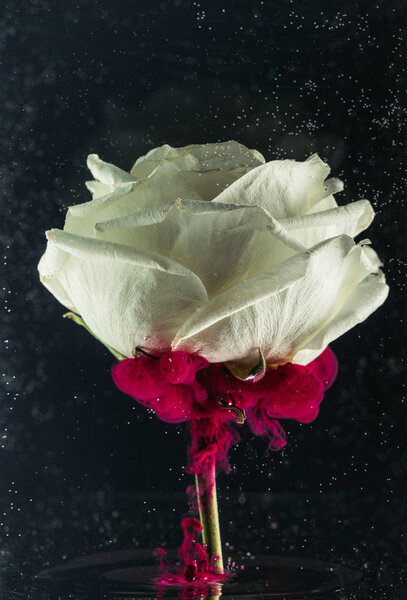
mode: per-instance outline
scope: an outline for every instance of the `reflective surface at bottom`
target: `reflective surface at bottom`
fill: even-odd
[[[37,593],[43,591],[43,598],[58,598],[62,599],[94,597],[115,598],[216,598],[223,596],[230,598],[272,598],[278,600],[308,598],[328,598],[327,593],[360,581],[361,573],[348,568],[312,559],[278,556],[257,556],[255,560],[229,560],[227,569],[230,575],[228,582],[222,585],[189,584],[184,586],[166,586],[155,583],[160,575],[159,568],[155,563],[150,551],[138,550],[130,550],[95,554],[71,560],[64,564],[38,573],[34,580]]]
[[[403,540],[404,498],[385,504],[380,497],[358,494],[327,495],[247,493],[221,498],[221,514],[225,563],[232,557],[227,568],[235,574],[222,589],[222,595],[229,598],[271,598],[337,600],[407,600],[406,547]],[[218,590],[156,588],[151,580],[159,572],[152,552],[155,547],[176,548],[183,542],[179,519],[185,512],[185,493],[160,495],[84,496],[68,505],[59,505],[57,498],[49,497],[47,511],[38,512],[37,505],[23,512],[14,511],[7,521],[8,530],[0,530],[0,600],[107,600],[166,597],[195,597],[218,596]]]

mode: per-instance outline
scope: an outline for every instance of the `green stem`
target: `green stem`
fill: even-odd
[[[200,518],[203,528],[203,540],[206,546],[208,557],[216,572],[223,573],[223,563],[217,499],[216,488],[216,480],[215,461],[213,460],[209,468],[204,474],[195,475]]]

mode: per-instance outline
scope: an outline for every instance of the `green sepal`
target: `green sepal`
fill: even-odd
[[[73,312],[68,312],[63,315],[64,318],[69,318],[77,324],[85,328],[90,334],[107,348],[113,355],[118,361],[123,360],[127,358],[127,357],[104,342],[97,336],[96,336],[81,317],[77,314]]]

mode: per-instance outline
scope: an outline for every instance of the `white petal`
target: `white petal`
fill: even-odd
[[[288,288],[231,315],[224,314],[221,320],[210,326],[187,338],[185,333],[180,348],[200,353],[211,361],[244,361],[254,348],[260,348],[269,363],[281,363],[292,360],[293,353],[302,340],[306,340],[326,322],[333,312],[341,283],[344,260],[354,247],[353,240],[345,235],[321,243],[304,255],[309,257],[309,265],[306,275]],[[199,328],[199,316],[204,307],[194,315],[194,327]],[[285,273],[287,261],[278,266],[282,277]],[[226,292],[233,296],[234,287]],[[353,276],[357,279],[356,271]]]
[[[145,178],[149,176],[152,172],[162,161],[166,159],[169,153],[173,148],[167,144],[164,144],[163,146],[155,148],[149,151],[146,155],[139,157],[130,172],[134,176],[138,178]]]
[[[216,169],[217,170],[227,171],[243,167],[253,168],[264,162],[264,158],[258,151],[249,149],[235,141],[229,141],[218,143],[192,145],[179,148],[172,148],[167,145],[154,149],[144,156],[138,159],[131,171],[132,175],[139,177],[146,177],[155,167],[159,161],[165,160],[173,162],[181,170],[208,171]]]
[[[43,284],[57,299],[62,304],[74,312],[78,312],[71,297],[68,289],[65,289],[58,279],[58,275],[63,269],[68,257],[68,255],[62,252],[52,244],[48,243],[46,251],[41,258],[38,265],[38,270],[40,275],[40,279]]]
[[[307,214],[323,211],[329,210],[338,206],[337,202],[332,194],[341,192],[344,188],[343,182],[341,180],[334,178],[329,179],[325,181],[326,186],[327,184],[328,192],[332,195],[329,195],[324,198],[311,207],[307,212]]]
[[[54,246],[72,255],[85,260],[111,260],[131,264],[140,265],[146,268],[161,270],[176,275],[192,277],[202,285],[198,277],[182,265],[165,256],[148,252],[140,253],[135,249],[125,245],[106,242],[75,235],[56,229],[54,229],[46,232],[47,238]]]
[[[88,189],[91,193],[93,199],[99,198],[109,194],[115,190],[115,186],[111,185],[107,185],[98,181],[88,181],[84,183]]]
[[[299,364],[307,364],[319,356],[331,341],[335,340],[356,325],[360,323],[370,316],[378,307],[382,305],[388,296],[389,288],[382,273],[372,273],[366,277],[353,289],[340,309],[318,333],[313,339],[306,343],[304,347],[295,354],[293,361]]]
[[[111,194],[91,201],[70,207],[67,214],[64,229],[71,233],[88,236],[94,236],[94,226],[96,222],[108,220],[126,216],[153,206],[158,206],[180,198],[201,199],[199,195],[180,173],[177,167],[169,163],[164,162],[146,179],[123,184]]]
[[[119,168],[114,165],[101,160],[97,154],[90,154],[87,159],[87,165],[94,178],[104,184],[109,185],[114,185],[134,181],[137,179],[127,172]]]
[[[329,167],[315,154],[304,162],[298,162],[291,160],[272,161],[254,169],[239,179],[216,198],[216,202],[234,203],[261,206],[276,218],[280,219],[305,214],[315,205],[338,189],[337,179],[324,181],[330,171]]]
[[[252,206],[218,204],[214,202],[180,200],[165,206],[155,208],[120,219],[98,223],[95,228],[98,238],[164,254],[196,273],[203,282],[210,297],[237,282],[261,272],[303,250],[302,246],[297,244],[282,227],[261,208]]]
[[[294,352],[294,361],[306,364],[315,358],[324,350],[328,343],[364,319],[383,303],[388,293],[388,287],[380,270],[382,264],[376,252],[364,242],[354,246],[344,260],[342,269],[337,278],[338,286],[336,300],[330,314],[326,320],[321,320],[320,326],[316,329],[306,338],[299,340]],[[368,293],[372,294],[372,298],[367,298]],[[354,318],[354,324],[350,324]],[[342,333],[334,333],[338,331]]]
[[[206,291],[198,277],[170,259],[151,253],[141,253],[127,247],[83,238],[57,230],[48,233],[49,243],[46,255],[40,264],[41,278],[51,292],[61,299],[59,292],[63,289],[70,300],[68,306],[80,315],[96,336],[126,356],[130,356],[137,345],[152,349],[163,350],[168,349],[175,334],[181,325],[193,312],[207,301]],[[59,258],[54,255],[59,253]]]
[[[227,171],[218,170],[204,171],[182,171],[183,175],[187,180],[198,192],[202,198],[206,201],[216,200],[216,197],[243,175],[254,167],[241,167],[239,168]]]
[[[330,178],[324,181],[324,193],[322,199],[316,202],[307,212],[310,213],[324,211],[338,206],[333,194],[339,193],[343,191],[344,187],[343,183],[340,179],[334,178]]]
[[[241,282],[210,300],[205,306],[195,313],[182,325],[172,343],[174,349],[196,348],[197,337],[199,333],[206,330],[216,324],[237,315],[238,321],[244,318],[245,310],[273,297],[304,277],[308,267],[309,253],[299,254],[284,262],[283,266],[279,265],[260,274]],[[223,361],[235,358],[234,354],[231,356],[219,358],[217,349],[220,339],[214,339],[212,344],[200,345],[200,353],[211,361],[215,362],[219,360]],[[244,337],[241,341],[240,346],[245,346],[244,356],[259,346],[253,345],[250,337]],[[225,356],[236,351],[230,347],[223,349]],[[240,335],[245,333],[236,331],[235,334]],[[191,346],[191,338],[195,338]]]
[[[343,234],[354,237],[369,226],[373,219],[374,213],[372,206],[367,200],[361,200],[356,202],[343,206],[320,212],[313,213],[281,220],[280,222],[287,231],[299,242],[308,248],[313,246],[325,239],[331,238]]]
[[[264,158],[258,151],[249,149],[243,145],[235,141],[226,141],[226,142],[207,144],[200,144],[187,146],[183,149],[173,149],[173,159],[171,153],[166,159],[179,160],[179,150],[187,151],[190,156],[194,157],[196,162],[195,166],[200,171],[209,171],[215,169],[219,169],[225,171],[233,170],[242,167],[255,167],[265,162]],[[178,167],[182,168],[182,161]]]
[[[202,279],[210,297],[247,278],[260,273],[285,260],[304,249],[283,229],[279,223],[259,207],[230,205],[227,211],[222,210],[223,205],[211,201],[210,208],[216,208],[216,212],[207,212],[189,220],[186,226],[182,228],[171,253],[172,258],[186,265]]]

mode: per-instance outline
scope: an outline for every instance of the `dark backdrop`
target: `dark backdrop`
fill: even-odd
[[[244,431],[241,445],[231,454],[233,473],[220,479],[221,490],[235,494],[264,491],[314,494],[347,493],[361,496],[372,493],[382,529],[394,509],[393,500],[401,497],[406,468],[405,329],[404,325],[406,266],[403,129],[404,3],[396,1],[340,2],[296,1],[194,2],[187,0],[140,1],[110,0],[59,2],[35,0],[3,4],[0,32],[1,132],[1,358],[0,447],[1,465],[0,504],[4,513],[4,544],[31,537],[43,517],[58,529],[71,521],[81,497],[95,497],[101,506],[109,498],[184,491],[190,480],[183,470],[187,437],[184,427],[160,423],[115,389],[108,373],[113,358],[83,330],[60,318],[65,309],[39,284],[35,267],[45,247],[44,230],[61,226],[68,205],[88,200],[86,157],[91,151],[127,170],[139,155],[165,142],[175,146],[235,139],[262,152],[267,160],[286,157],[302,160],[315,151],[332,166],[332,174],[345,180],[345,190],[337,199],[342,203],[368,197],[378,214],[367,234],[383,259],[390,286],[389,300],[370,319],[332,344],[341,364],[337,382],[326,395],[319,419],[311,425],[287,424],[289,443],[283,454],[266,453],[266,442]],[[398,553],[400,540],[395,533],[390,544]]]

